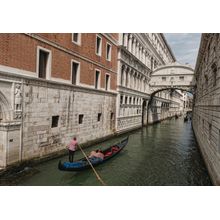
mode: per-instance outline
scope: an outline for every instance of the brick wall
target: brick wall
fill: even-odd
[[[96,68],[101,70],[101,87],[105,88],[105,74],[107,73],[111,75],[110,84],[110,90],[116,90],[117,53],[117,46],[110,41],[116,41],[117,34],[110,35],[109,40],[106,36],[108,35],[99,34],[102,38],[102,56],[100,57],[95,54],[96,34],[87,34],[85,33],[81,34],[81,47],[72,42],[72,34],[68,33],[66,34],[34,34],[30,36],[23,34],[0,34],[0,65],[11,67],[36,73],[37,57],[37,47],[39,46],[51,51],[52,56],[51,73],[51,77],[67,80],[71,80],[71,59],[81,62],[80,81],[82,83],[90,86],[94,86],[94,77]],[[112,52],[111,61],[106,61],[106,44],[108,41],[112,46]],[[73,56],[74,53],[79,56]]]

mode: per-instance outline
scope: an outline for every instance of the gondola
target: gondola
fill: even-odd
[[[96,166],[105,162],[110,159],[116,155],[127,145],[129,136],[120,142],[114,145],[113,145],[106,149],[102,151],[104,155],[104,159],[102,160],[97,160],[93,158],[90,159],[91,164],[94,166]],[[63,162],[59,161],[58,168],[59,170],[64,171],[81,171],[92,167],[90,165],[89,163],[85,157],[83,158],[73,162]]]

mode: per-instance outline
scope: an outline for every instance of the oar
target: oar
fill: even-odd
[[[83,150],[80,146],[79,144],[78,146],[79,148],[87,160],[89,164],[93,170],[97,178],[102,184],[102,185],[106,185],[106,184],[101,178],[95,169],[87,156]]]

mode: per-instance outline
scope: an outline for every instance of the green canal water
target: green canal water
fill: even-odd
[[[130,135],[128,144],[121,153],[104,164],[96,167],[97,171],[107,185],[114,186],[132,186],[165,185],[212,185],[205,165],[198,148],[191,126],[191,122],[184,123],[182,118],[175,120],[176,119],[167,120],[157,124],[134,131]],[[68,160],[67,156],[61,158],[48,161],[33,168],[38,172],[31,176],[26,176],[19,180],[15,185],[37,186],[67,186],[101,186],[91,169],[80,172],[70,172],[58,171],[57,166],[59,159],[63,161]],[[108,146],[117,142],[128,135],[124,135],[85,149],[87,153],[99,146],[103,149]],[[75,159],[82,158],[82,153],[78,151],[75,156]]]

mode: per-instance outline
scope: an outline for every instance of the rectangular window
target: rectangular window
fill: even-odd
[[[127,96],[125,96],[125,104],[127,104]]]
[[[79,77],[79,63],[72,61],[72,84],[74,85],[78,84],[77,80]]]
[[[72,42],[79,45],[81,44],[81,34],[79,33],[73,33],[72,36]]]
[[[109,90],[110,86],[110,77],[107,73],[105,77],[105,90]]]
[[[120,104],[123,104],[123,96],[120,96]]]
[[[181,81],[184,81],[184,76],[179,76],[179,80]]]
[[[209,124],[209,141],[211,141],[211,137],[212,129],[212,124]]]
[[[100,72],[101,71],[97,70],[95,72],[95,88],[98,89],[99,87],[100,76]]]
[[[39,57],[38,70],[38,74],[39,78],[41,78],[46,79],[47,77],[47,75],[49,71],[49,52],[45,51],[40,49],[39,52]]]
[[[106,59],[109,61],[111,61],[111,45],[107,43],[106,50]]]
[[[102,48],[102,38],[98,36],[96,36],[96,54],[100,56],[101,56]]]
[[[83,119],[84,115],[82,114],[80,114],[79,117],[79,124],[82,124],[83,123]]]
[[[52,123],[51,128],[58,127],[59,117],[60,116],[52,116]]]
[[[166,77],[162,77],[162,81],[166,81]]]
[[[110,119],[113,120],[114,118],[114,114],[115,113],[111,112]]]
[[[103,114],[99,113],[98,112],[98,116],[97,121],[100,121],[101,119],[101,115]]]

